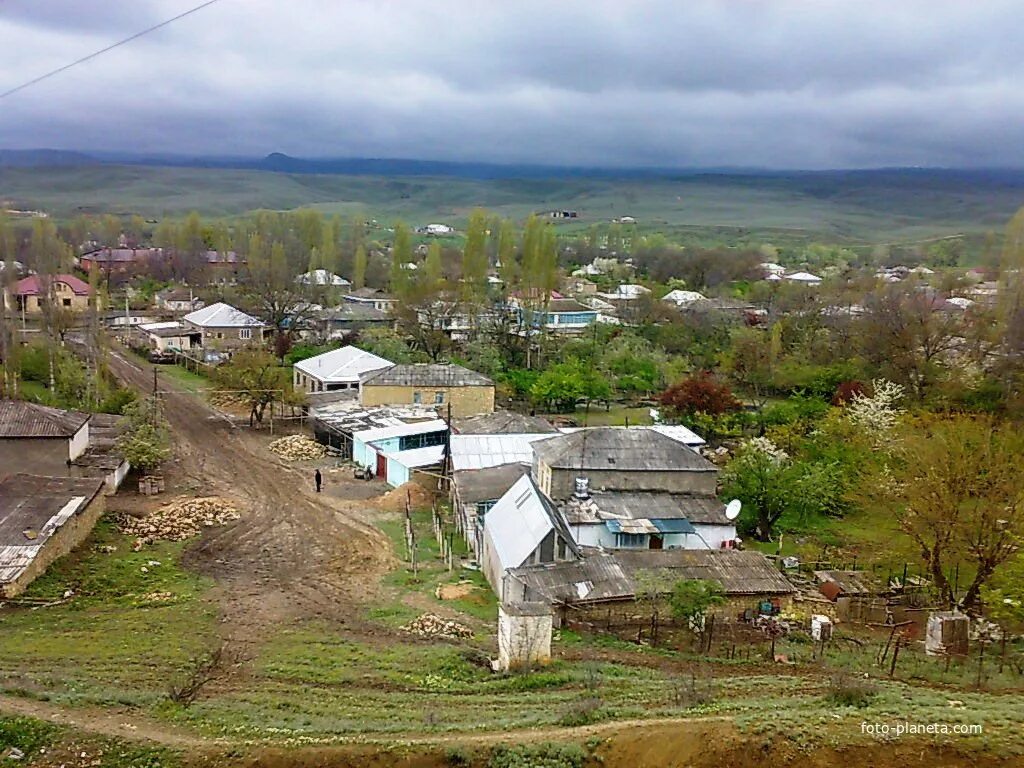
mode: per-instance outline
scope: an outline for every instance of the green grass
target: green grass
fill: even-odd
[[[472,207],[482,206],[498,214],[520,219],[532,212],[565,207],[579,210],[581,219],[557,224],[568,235],[625,214],[636,217],[643,231],[660,231],[679,241],[771,242],[784,247],[816,240],[846,243],[907,241],[948,234],[999,231],[1020,205],[1019,191],[1013,186],[975,176],[939,176],[901,172],[762,176],[692,175],[660,179],[480,179],[322,175],[298,175],[222,169],[93,166],[0,169],[0,182],[15,207],[45,209],[62,218],[83,213],[139,214],[147,217],[180,216],[196,209],[207,216],[230,216],[261,208],[284,209],[313,206],[327,213],[362,214],[385,223],[401,217],[417,225],[438,219],[461,227]]]

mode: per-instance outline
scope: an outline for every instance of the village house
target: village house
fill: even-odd
[[[241,257],[234,251],[221,252],[216,250],[207,250],[203,255],[209,275],[209,282],[224,285],[232,285],[236,283],[240,274],[246,263],[245,259]]]
[[[412,469],[440,464],[448,437],[448,425],[444,420],[435,418],[431,420],[405,423],[367,429],[352,432],[352,459],[354,463],[371,469],[377,477],[397,486],[409,480]],[[434,451],[412,453],[429,447]]]
[[[78,277],[68,274],[57,274],[50,279],[53,307],[74,312],[83,312],[88,310],[92,293],[90,285]],[[10,289],[4,301],[8,310],[29,315],[41,314],[47,301],[44,295],[46,291],[45,281],[40,275],[31,275],[16,282]]]
[[[261,345],[273,331],[259,320],[223,302],[219,302],[185,315],[182,319],[184,327],[199,332],[201,345],[205,349],[220,351],[228,351],[256,345]]]
[[[538,327],[543,327],[551,332],[563,334],[576,334],[581,333],[598,321],[598,312],[574,299],[568,298],[552,298],[547,305],[533,312],[533,326]]]
[[[343,301],[349,303],[364,306],[368,306],[382,312],[389,312],[396,303],[397,305],[397,299],[386,293],[378,289],[364,287],[346,293],[343,297]]]
[[[716,491],[718,469],[715,465],[681,442],[654,429],[639,428],[601,427],[581,430],[538,441],[533,444],[534,453],[533,474],[543,492],[554,500],[567,500],[575,491],[577,478],[586,477],[590,490],[653,491],[700,496],[713,496]]]
[[[353,346],[345,346],[298,362],[293,367],[293,386],[295,390],[310,393],[353,389],[358,390],[361,376],[370,372],[393,366],[394,363]]]
[[[160,292],[155,297],[156,307],[167,312],[176,313],[187,313],[203,308],[206,303],[195,297],[192,289],[180,287]]]
[[[346,302],[334,308],[322,310],[313,316],[312,323],[321,337],[330,340],[343,340],[362,330],[370,328],[387,328],[394,325],[394,319],[386,312],[369,305]]]
[[[54,561],[77,547],[89,534],[104,510],[103,483],[99,479],[45,477],[29,474],[12,474],[0,480],[0,598],[8,599],[16,597]]]
[[[78,260],[80,267],[88,273],[94,268],[104,275],[128,273],[139,268],[143,268],[152,261],[163,259],[163,250],[159,248],[134,248],[121,247],[117,248],[101,248],[81,255]]]
[[[482,518],[480,565],[485,576],[495,592],[500,593],[506,570],[529,565],[576,559],[580,556],[580,552],[560,511],[540,490],[528,474],[518,479],[488,512]]]
[[[332,447],[342,459],[354,460],[355,434],[369,430],[437,420],[437,411],[428,407],[401,406],[397,407],[387,406],[366,408],[359,404],[356,393],[351,390],[334,391],[307,395],[307,410],[311,428],[317,441]],[[360,452],[365,452],[365,443],[361,442]],[[374,465],[377,457],[373,457],[372,462],[364,466]]]
[[[677,289],[669,292],[662,297],[662,301],[668,302],[678,307],[686,307],[696,302],[705,301],[708,299],[701,292]]]
[[[62,410],[24,401],[0,400],[0,476],[21,472],[67,476],[73,463],[88,449],[90,439],[89,432],[90,415],[82,412]]]
[[[541,434],[546,433],[553,434],[557,433],[557,429],[547,420],[539,416],[524,414],[512,411],[503,410],[453,420],[453,433],[461,435],[512,435]]]
[[[530,472],[529,463],[511,462],[504,464],[475,469],[454,470],[451,479],[451,499],[457,528],[463,535],[475,557],[479,558],[482,551],[482,525],[483,517],[520,478]]]
[[[573,277],[569,276],[563,283],[563,292],[573,296],[590,295],[594,295],[598,292],[598,288],[597,284],[590,280],[583,277]]]
[[[326,269],[317,269],[312,271],[300,274],[295,279],[296,284],[307,286],[335,288],[342,288],[346,289],[352,286],[350,281]]]
[[[453,418],[493,412],[494,408],[494,383],[489,378],[461,366],[449,364],[401,364],[365,374],[360,379],[360,402],[365,406],[414,404],[449,408]]]
[[[162,321],[164,322],[142,323],[137,328],[137,332],[141,337],[149,350],[161,354],[170,354],[176,352],[187,352],[202,346],[202,335],[201,331],[177,321]]]

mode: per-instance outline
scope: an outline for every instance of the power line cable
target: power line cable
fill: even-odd
[[[159,23],[58,68],[15,87],[0,94],[0,99],[3,99],[28,88],[110,51],[127,44],[145,35],[169,25],[216,3],[221,0],[208,0],[201,4]]]

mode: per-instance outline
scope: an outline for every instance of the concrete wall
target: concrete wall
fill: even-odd
[[[506,611],[505,606],[500,606],[498,621],[498,666],[500,671],[506,671],[549,663],[551,656],[551,642],[553,618],[549,608],[546,614],[522,615],[517,611]]]
[[[592,490],[606,490],[665,491],[675,493],[703,495],[714,495],[717,487],[717,473],[712,471],[699,472],[677,471],[631,471],[609,470],[587,470],[586,474]],[[550,497],[556,499],[567,499],[574,491],[576,477],[580,475],[580,470],[551,468],[538,459],[535,477],[542,490]]]
[[[458,418],[481,414],[492,413],[494,409],[494,385],[459,387],[413,387],[364,384],[360,390],[360,403],[365,406],[392,405],[405,405],[417,403],[417,392],[419,396],[419,404],[430,406],[438,405],[444,410],[451,403],[452,415]],[[441,393],[441,403],[437,402],[437,393]]]
[[[46,476],[65,477],[77,475],[67,466],[70,453],[70,441],[60,438],[49,439],[0,439],[0,476],[19,473],[26,473]]]
[[[88,449],[89,443],[89,423],[87,421],[72,438],[69,442],[69,453],[68,458],[73,461],[83,454]]]
[[[45,572],[49,565],[75,548],[89,535],[105,509],[105,497],[98,493],[85,508],[66,522],[47,540],[30,565],[17,579],[0,587],[0,597],[12,598],[23,592],[29,584]]]
[[[262,345],[267,329],[256,327],[248,329],[242,329],[235,327],[222,328],[212,327],[201,327],[188,324],[201,332],[201,342],[204,349],[227,351]],[[242,330],[249,330],[251,334],[250,338],[242,338]]]

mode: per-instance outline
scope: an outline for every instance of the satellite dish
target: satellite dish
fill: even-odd
[[[732,521],[734,520],[739,516],[742,505],[739,499],[734,499],[726,505],[725,513],[727,520]]]

